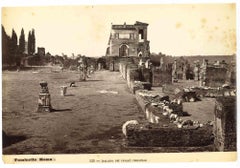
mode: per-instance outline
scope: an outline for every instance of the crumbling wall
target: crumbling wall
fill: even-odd
[[[111,71],[119,71],[119,64],[120,60],[119,57],[106,57],[107,70],[108,69]]]
[[[147,124],[129,125],[127,128],[127,133],[128,145],[132,146],[147,147],[181,147],[200,146],[204,146],[211,145],[213,142],[212,131],[212,127],[210,126],[206,126],[196,129],[187,128],[181,129],[176,128],[172,127],[162,127],[157,124],[152,124]]]
[[[231,73],[230,80],[230,84],[234,86],[236,86],[236,71],[232,71]]]
[[[123,62],[120,62],[119,65],[119,71],[122,76],[123,70]]]
[[[215,87],[219,87],[223,85],[225,83],[227,76],[227,70],[226,68],[214,67],[207,67],[206,71],[206,75],[205,86]]]
[[[220,97],[216,98],[216,104],[215,108],[214,119],[215,123],[214,128],[215,141],[214,142],[216,150],[221,151],[236,151],[236,102],[236,97]]]
[[[114,65],[114,71],[119,71],[119,61],[114,61],[113,65],[114,63],[113,67]]]
[[[131,83],[135,81],[139,81],[139,71],[137,67],[133,65],[128,65],[127,72],[127,84],[130,89],[131,87]]]
[[[140,81],[148,82],[151,83],[152,79],[152,75],[151,70],[143,67],[140,69]]]
[[[156,69],[152,71],[152,86],[159,87],[157,86],[162,86],[164,84],[168,84],[172,83],[172,77],[171,72],[165,71],[163,71],[159,69]]]

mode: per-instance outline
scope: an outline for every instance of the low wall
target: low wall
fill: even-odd
[[[180,147],[201,146],[205,146],[210,145],[213,143],[212,130],[210,126],[206,126],[201,128],[195,129],[185,128],[187,129],[181,129],[170,127],[162,127],[156,124],[139,124],[137,125],[129,125],[127,128],[127,133],[128,145],[132,146],[147,147]]]

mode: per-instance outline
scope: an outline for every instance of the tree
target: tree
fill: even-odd
[[[31,36],[32,40],[31,43],[32,41],[32,47],[31,45],[32,49],[32,52],[34,55],[36,46],[35,44],[36,40],[35,39],[35,32],[33,28],[32,31],[32,38]]]
[[[10,59],[9,63],[12,64],[16,63],[16,57],[18,48],[17,43],[18,39],[17,41],[18,37],[17,39],[17,35],[14,30],[13,28],[12,30],[12,34],[10,42]]]
[[[11,61],[10,56],[10,43],[11,39],[10,36],[7,35],[5,30],[2,24],[2,63],[6,65],[6,64],[10,64],[10,59]]]
[[[25,36],[23,28],[22,27],[21,34],[19,40],[19,51],[21,55],[23,55],[25,50]]]
[[[35,41],[35,32],[33,28],[32,31],[29,31],[28,38],[28,54],[32,55],[33,54],[35,53],[35,47],[36,49],[35,45],[36,47],[35,43],[36,39]]]
[[[28,38],[28,54],[30,54],[31,56],[32,52],[31,48],[32,42],[32,36],[31,31],[29,31]]]

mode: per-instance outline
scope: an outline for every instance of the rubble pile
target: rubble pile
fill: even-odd
[[[180,99],[173,99],[171,100],[169,96],[157,94],[156,92],[144,90],[138,90],[136,93],[136,98],[140,106],[145,113],[146,118],[147,122],[143,123],[134,124],[130,124],[125,127],[125,135],[128,141],[128,145],[135,146],[162,146],[160,147],[170,146],[174,147],[181,146],[199,146],[213,144],[212,129],[213,131],[213,122],[210,121],[205,123],[201,123],[197,121],[189,119],[184,119],[184,115],[182,103],[184,102]]]
[[[223,114],[221,119],[217,118],[215,113],[215,121],[198,121],[198,119],[192,119],[195,117],[190,118],[188,113],[183,111],[183,102],[192,102],[201,101],[201,99],[205,97],[216,98],[230,98],[236,96],[236,89],[225,83],[223,84],[222,77],[218,76],[211,78],[211,81],[206,80],[207,85],[192,86],[186,87],[182,85],[168,85],[167,82],[163,82],[161,77],[157,78],[155,74],[150,71],[146,68],[133,66],[132,63],[126,62],[124,63],[120,63],[120,71],[124,79],[126,79],[129,88],[134,94],[139,105],[146,116],[146,120],[141,122],[141,123],[135,120],[128,121],[124,124],[122,129],[127,141],[128,145],[142,147],[186,147],[190,146],[195,147],[201,147],[211,145],[215,145],[219,151],[224,149],[222,148],[228,148],[232,149],[231,142],[234,144],[234,131],[227,135],[231,138],[227,138],[225,130],[225,122],[228,115]],[[151,90],[151,86],[162,86],[162,92],[158,92]],[[218,127],[222,127],[224,134],[219,131]],[[171,78],[175,80],[176,73]],[[153,75],[153,81],[151,81],[151,75]],[[231,126],[230,130],[234,130],[233,126]],[[215,135],[213,135],[213,130],[215,130]],[[169,79],[169,73],[166,79]],[[214,85],[208,85],[210,82]]]
[[[175,96],[176,101],[179,100],[181,100],[183,102],[193,102],[198,101],[201,99],[197,96],[196,92],[190,89],[183,89],[182,91],[178,92]]]
[[[222,87],[194,87],[184,88],[187,89],[192,92],[195,92],[197,97],[199,98],[202,97],[208,97],[213,98],[220,97],[224,96],[222,97],[232,96],[236,96],[236,88],[232,88],[227,85],[222,85]]]

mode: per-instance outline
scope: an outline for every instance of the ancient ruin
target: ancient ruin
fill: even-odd
[[[40,82],[41,90],[39,94],[38,105],[37,113],[38,112],[51,112],[52,108],[51,103],[51,99],[50,94],[48,88],[48,83],[46,81],[42,81]]]
[[[129,25],[125,23],[122,25],[118,25],[112,24],[111,29],[110,37],[109,38],[108,47],[106,52],[106,56],[110,56],[129,57],[127,56],[149,57],[150,55],[150,51],[149,42],[147,39],[147,30],[148,24],[146,23],[138,22],[138,20],[135,24],[131,25]]]
[[[10,73],[12,81],[5,77],[6,86],[14,85],[19,94],[27,86],[32,87],[29,81],[42,79],[40,83],[41,88],[38,98],[38,103],[33,102],[31,95],[26,94],[25,99],[30,102],[24,102],[21,95],[16,97],[20,103],[16,103],[11,89],[4,91],[5,96],[10,93],[9,102],[4,109],[6,111],[11,108],[11,113],[4,113],[7,121],[19,122],[17,126],[11,124],[7,125],[5,130],[11,132],[15,127],[19,127],[21,131],[28,135],[28,130],[35,138],[33,142],[41,135],[42,141],[35,144],[20,144],[16,149],[25,154],[22,150],[26,145],[27,153],[65,153],[102,153],[151,152],[185,152],[220,151],[236,151],[236,125],[237,121],[236,114],[236,64],[232,55],[228,61],[218,59],[214,56],[198,56],[194,58],[186,56],[177,57],[161,54],[150,54],[150,48],[147,33],[148,23],[137,22],[132,25],[125,24],[119,25],[112,24],[106,55],[98,58],[92,58],[80,55],[76,58],[58,57],[53,59],[52,63],[58,65],[55,69],[51,67],[35,67],[27,77],[24,73],[18,72],[22,81],[16,81],[17,77]],[[55,112],[53,113],[32,113],[32,104],[38,105],[37,112]],[[23,121],[27,120],[36,125],[37,129],[31,128]],[[46,56],[44,48],[38,48],[38,55]],[[13,148],[5,148],[4,152],[12,154]],[[19,111],[11,107],[12,101],[17,104]],[[48,82],[51,86],[51,97],[48,89]],[[51,104],[51,98],[54,103],[54,110]],[[33,87],[31,91],[35,92]]]
[[[192,66],[194,74],[193,86],[188,87],[180,84],[180,83],[187,82],[187,78],[190,64],[185,61],[174,60],[172,64],[172,70],[168,71],[161,58],[160,67],[147,68],[140,58],[138,63],[131,59],[121,60],[119,64],[119,70],[124,80],[125,79],[130,90],[135,96],[138,103],[146,117],[146,122],[140,122],[136,120],[126,121],[122,128],[129,146],[146,147],[191,147],[205,149],[213,151],[232,151],[236,150],[236,133],[235,129],[236,125],[236,110],[234,105],[236,102],[236,89],[234,83],[228,84],[232,77],[234,67],[230,64],[229,67],[209,64],[207,60],[204,59],[201,67],[199,61],[195,61]],[[216,103],[212,104],[211,109],[214,116],[214,120],[210,121],[206,119],[199,121],[190,117],[186,117],[188,114],[183,109],[183,103],[193,103],[198,101],[202,102],[205,97],[216,98]],[[159,86],[163,90],[158,90]],[[181,81],[178,85],[179,79]]]

